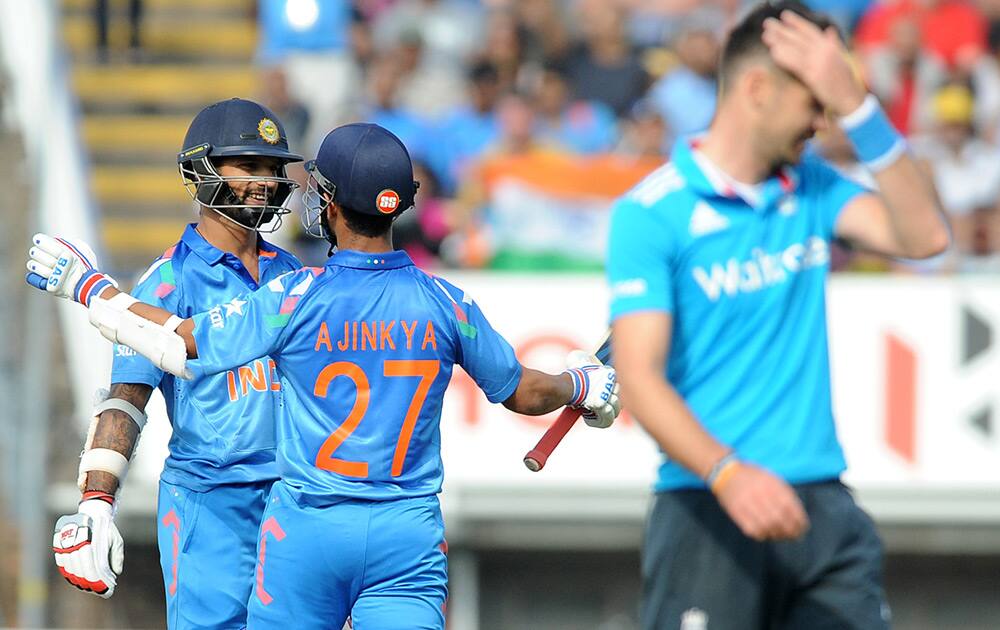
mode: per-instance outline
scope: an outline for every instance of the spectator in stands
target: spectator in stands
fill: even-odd
[[[995,55],[1000,48],[1000,1],[996,0],[979,0],[977,4],[988,24],[987,39],[988,50]]]
[[[430,164],[445,194],[453,193],[469,162],[498,139],[499,127],[496,110],[501,92],[497,68],[489,61],[478,61],[471,66],[468,73],[468,103],[455,108],[445,116],[434,133],[435,141],[428,147]]]
[[[607,232],[608,209],[613,199],[646,176],[664,162],[661,156],[624,155],[608,153],[583,156],[567,152],[538,136],[538,115],[530,98],[515,93],[504,97],[499,108],[501,135],[499,141],[470,167],[450,214],[454,230],[442,246],[442,256],[454,264],[526,271],[571,271],[598,270],[602,268]]]
[[[551,62],[546,64],[537,78],[534,95],[538,123],[537,136],[545,142],[575,153],[585,154],[603,152],[611,149],[617,137],[616,119],[614,113],[602,102],[570,99],[570,91],[564,68],[559,64]]]
[[[484,41],[481,53],[482,57],[494,65],[497,70],[500,84],[503,91],[509,91],[516,88],[524,64],[522,34],[515,15],[511,11],[503,10],[492,11],[487,21]]]
[[[543,150],[545,144],[537,137],[537,114],[532,101],[527,95],[517,92],[512,92],[503,96],[497,106],[497,113],[500,130],[497,140],[484,151],[482,157],[487,158],[498,155],[522,155],[535,151]]]
[[[975,234],[980,225],[994,210],[1000,198],[1000,150],[995,146],[977,137],[974,125],[974,96],[966,84],[949,83],[936,92],[931,102],[934,124],[932,133],[913,140],[914,153],[925,160],[931,170],[943,206],[948,214],[951,223],[954,241],[953,254],[959,257],[970,256],[975,250]]]
[[[940,59],[922,48],[919,24],[913,16],[905,16],[897,19],[892,23],[888,38],[883,44],[869,49],[865,60],[868,81],[872,91],[882,102],[893,125],[905,135],[917,130],[929,119],[924,109],[934,90],[946,77],[946,69]]]
[[[998,241],[998,229],[1000,222],[998,218],[998,208],[994,208],[977,210],[972,217],[972,236],[971,251],[958,261],[957,270],[961,273],[1000,273],[1000,241]]]
[[[673,41],[684,26],[690,14],[705,10],[715,12],[718,16],[716,27],[723,31],[727,28],[749,2],[745,0],[614,0],[625,9],[628,35],[633,44],[643,49],[659,47],[664,41]]]
[[[372,22],[358,7],[356,2],[352,11],[352,27],[350,31],[350,46],[354,56],[354,60],[361,73],[366,72],[369,65],[380,51],[376,45],[372,31]]]
[[[588,1],[580,4],[580,21],[585,37],[583,44],[574,50],[568,61],[568,74],[575,98],[603,102],[619,116],[627,112],[634,102],[641,97],[648,87],[649,78],[625,34],[623,21],[624,15],[620,7],[602,0]]]
[[[967,65],[955,68],[949,74],[948,81],[968,84],[975,96],[974,102],[973,123],[979,135],[994,142],[997,140],[998,123],[1000,123],[1000,65],[993,55],[985,54],[977,57]],[[929,103],[920,110],[928,118],[921,123],[924,129],[933,126],[934,121]]]
[[[310,114],[308,109],[290,94],[286,74],[282,68],[278,66],[264,69],[262,73],[262,103],[278,116],[283,121],[289,146],[297,148],[303,146],[310,121]]]
[[[994,138],[1000,118],[1000,70],[996,59],[983,53],[979,44],[969,43],[949,54],[954,61],[950,66],[940,45],[934,46],[934,40],[926,41],[928,25],[921,26],[932,18],[918,11],[898,12],[884,19],[888,31],[886,39],[875,44],[865,44],[864,49],[869,78],[873,90],[883,100],[894,124],[905,133],[926,131],[933,123],[929,105],[933,91],[950,77],[970,82],[976,93],[975,124],[986,137]],[[943,17],[932,19],[951,19],[956,21],[956,27],[962,32],[962,21],[956,16],[973,15],[964,10],[955,14],[945,13]]]
[[[482,212],[489,198],[484,173],[490,161],[509,156],[523,156],[544,150],[535,135],[536,115],[531,102],[524,94],[510,93],[502,98],[497,108],[497,116],[500,132],[495,142],[488,146],[475,162],[470,164],[466,175],[460,183],[455,200],[448,208],[448,225],[451,235],[442,243],[441,255],[451,265],[466,267],[482,267],[489,262],[494,252]]]
[[[988,24],[982,12],[971,2],[964,0],[882,0],[872,6],[862,19],[855,34],[855,44],[865,50],[885,44],[893,39],[895,25],[901,20],[914,21],[920,34],[917,39],[922,42],[927,51],[939,57],[950,68],[969,65],[987,50],[987,38]]]
[[[524,62],[540,66],[549,61],[564,60],[569,52],[572,40],[560,3],[549,0],[521,0],[514,5],[521,34],[520,39],[523,44],[523,56]]]
[[[438,117],[461,102],[464,88],[462,72],[463,66],[450,63],[442,63],[440,58],[429,54],[429,47],[417,28],[403,30],[396,46],[389,46],[398,64],[400,77],[399,98],[400,105],[426,118],[434,118]]]
[[[373,22],[381,15],[391,8],[396,2],[396,0],[353,0],[354,7],[359,14],[360,18],[366,22]]]
[[[429,122],[419,114],[404,106],[401,101],[399,92],[403,73],[399,56],[389,52],[376,57],[369,66],[365,94],[366,100],[359,113],[359,118],[365,121],[377,124],[389,130],[402,141],[414,159],[423,159],[426,153],[429,129]]]
[[[478,48],[483,33],[484,13],[477,3],[460,0],[399,0],[378,16],[374,24],[375,40],[382,43],[399,41],[405,32],[416,31],[426,46],[428,56],[434,63],[451,64],[460,67]]]
[[[354,107],[351,99],[360,81],[360,74],[351,49],[351,32],[355,27],[350,2],[346,0],[316,0],[312,2],[297,2],[293,0],[259,0],[258,16],[260,37],[258,60],[265,67],[281,67],[287,78],[289,93],[295,100],[305,105],[311,117],[305,144],[297,148],[303,153],[312,154],[322,138],[329,129],[345,121]]]
[[[631,109],[628,116],[620,121],[621,138],[615,153],[636,158],[657,158],[665,160],[669,150],[668,129],[662,116],[649,98],[639,100]]]
[[[97,38],[97,55],[99,63],[107,63],[109,56],[109,26],[111,17],[107,0],[97,0],[94,13]],[[133,60],[137,59],[141,51],[141,26],[143,11],[143,0],[129,0],[128,4],[129,28],[129,55]]]
[[[405,250],[418,267],[427,268],[438,264],[437,258],[442,240],[448,235],[445,201],[440,195],[440,189],[432,171],[420,162],[414,162],[414,180],[420,184],[413,211],[402,214],[393,225],[393,242],[395,248]]]
[[[652,104],[660,113],[673,137],[684,136],[703,131],[707,128],[715,112],[717,86],[716,75],[719,53],[719,40],[716,32],[722,15],[717,11],[702,9],[695,11],[683,20],[672,43],[678,64],[658,80],[649,91]]]

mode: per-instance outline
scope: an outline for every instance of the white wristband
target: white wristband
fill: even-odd
[[[93,448],[82,453],[79,469],[80,474],[84,475],[89,472],[98,471],[102,471],[115,475],[120,484],[124,479],[129,463],[128,459],[120,453],[111,449],[101,448]]]
[[[841,128],[846,132],[858,127],[863,122],[867,120],[880,106],[878,99],[874,94],[869,93],[862,102],[863,103],[852,112],[839,118],[838,123]]]

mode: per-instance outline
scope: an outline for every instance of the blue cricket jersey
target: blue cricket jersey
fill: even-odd
[[[279,407],[280,383],[273,360],[262,353],[248,357],[225,372],[186,381],[164,372],[128,347],[115,344],[111,383],[140,383],[161,388],[173,430],[162,476],[164,481],[201,492],[218,485],[272,480],[278,477],[275,461],[275,416]],[[154,262],[141,278],[132,294],[138,299],[186,318],[220,304],[213,316],[235,308],[228,298],[259,287],[238,257],[214,247],[203,238],[191,223],[185,230],[179,242]],[[259,244],[259,279],[263,283],[302,265],[293,255],[260,239]]]
[[[463,367],[493,403],[508,399],[520,382],[521,368],[510,345],[490,325],[474,301],[457,288],[416,268],[404,251],[373,254],[340,250],[321,268],[305,268],[273,280],[255,292],[232,301],[240,306],[212,318],[211,311],[194,316],[198,357],[187,364],[198,377],[224,371],[262,354],[274,357],[281,375],[284,408],[279,415],[278,467],[282,480],[294,491],[313,500],[332,502],[345,497],[382,500],[433,495],[440,491],[443,479],[439,425],[443,396],[456,363]]]
[[[838,477],[846,465],[836,435],[832,412],[825,307],[825,282],[829,269],[829,246],[841,208],[865,189],[845,179],[817,157],[810,156],[763,183],[753,207],[734,192],[694,149],[689,140],[680,140],[675,147],[670,162],[651,174],[617,202],[612,216],[607,270],[612,292],[611,319],[642,311],[669,312],[673,322],[666,376],[704,427],[720,442],[734,448],[741,458],[764,467],[793,483]],[[668,459],[660,468],[656,490],[705,486],[697,476]]]

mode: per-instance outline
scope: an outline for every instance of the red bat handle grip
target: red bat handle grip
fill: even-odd
[[[533,472],[541,470],[545,465],[549,456],[573,426],[582,413],[582,409],[575,409],[567,407],[561,413],[554,423],[548,428],[535,447],[526,454],[523,461],[526,467]]]

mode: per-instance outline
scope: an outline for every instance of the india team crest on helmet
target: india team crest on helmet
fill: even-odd
[[[262,118],[258,124],[258,131],[261,138],[266,142],[270,144],[277,144],[280,139],[280,134],[277,126],[275,122],[268,118]]]
[[[394,213],[398,208],[400,201],[398,193],[391,189],[384,189],[376,196],[376,207],[381,213],[388,214]]]

